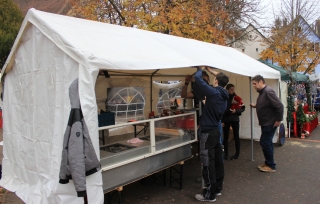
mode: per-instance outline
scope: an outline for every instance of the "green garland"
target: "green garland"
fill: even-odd
[[[291,83],[288,84],[288,88],[287,105],[287,122],[289,123],[293,123],[293,118],[292,113],[295,111],[294,106],[294,91],[293,84]]]
[[[307,122],[310,123],[312,122],[310,121],[312,121],[316,118],[318,117],[318,112],[313,112],[311,115],[310,113],[308,118],[307,116]]]
[[[304,112],[303,108],[301,104],[298,105],[297,116],[297,122],[300,126],[302,130],[302,126],[307,122],[309,122],[309,120],[306,116]]]
[[[311,95],[310,89],[311,85],[310,83],[306,83],[305,86],[307,100],[308,108],[309,106],[309,111],[312,111],[312,108]]]

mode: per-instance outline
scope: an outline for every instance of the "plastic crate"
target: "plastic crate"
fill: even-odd
[[[185,124],[187,129],[194,129],[195,125],[194,123],[194,119],[193,118],[189,118],[187,119]]]
[[[115,123],[115,114],[112,112],[108,112],[106,113],[98,114],[98,126],[101,127],[105,126],[114,125]]]
[[[179,128],[186,129],[194,129],[194,119],[192,118],[184,118],[183,120],[179,120],[176,122],[176,126]]]

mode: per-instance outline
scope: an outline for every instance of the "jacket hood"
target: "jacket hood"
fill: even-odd
[[[217,85],[216,90],[219,91],[223,99],[229,99],[229,93],[223,88],[219,86],[218,87]]]
[[[80,103],[79,91],[78,86],[78,77],[77,79],[73,81],[69,88],[69,94],[71,107],[72,109],[77,108],[81,108]]]

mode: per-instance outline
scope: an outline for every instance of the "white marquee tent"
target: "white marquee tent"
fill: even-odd
[[[247,108],[242,117],[241,126],[241,137],[258,139],[260,134],[260,128],[254,119],[254,131],[251,135],[250,108],[250,77],[259,74],[263,75],[267,80],[268,85],[278,91],[279,85],[280,73],[257,61],[231,48],[193,40],[131,28],[107,24],[47,13],[31,9],[26,16],[7,61],[2,70],[2,74],[4,82],[4,97],[3,106],[4,128],[3,172],[0,185],[11,191],[15,192],[25,203],[81,203],[82,199],[77,197],[72,183],[65,185],[59,184],[59,172],[64,131],[67,125],[70,108],[68,89],[70,85],[75,79],[79,77],[79,91],[82,110],[86,121],[95,150],[99,157],[99,147],[96,94],[95,85],[99,69],[106,69],[112,74],[129,74],[131,78],[143,77],[150,79],[151,74],[158,70],[153,77],[169,77],[182,80],[182,75],[195,73],[195,69],[185,67],[204,65],[214,67],[224,71],[230,76],[230,82],[236,85],[238,94],[243,98]],[[87,190],[89,203],[103,203],[102,179],[100,172],[87,177]],[[257,95],[254,90],[253,96],[254,102]],[[154,103],[148,106],[155,107]]]

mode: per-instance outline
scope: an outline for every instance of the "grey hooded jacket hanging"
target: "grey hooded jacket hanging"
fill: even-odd
[[[71,108],[68,124],[64,136],[61,165],[60,170],[59,179],[60,177],[59,183],[64,184],[68,183],[71,178],[73,180],[78,197],[82,197],[86,196],[86,176],[90,175],[100,170],[100,162],[98,159],[91,141],[87,126],[84,120],[83,115],[81,110],[79,94],[78,83],[78,79],[76,79],[69,88],[69,93]]]

